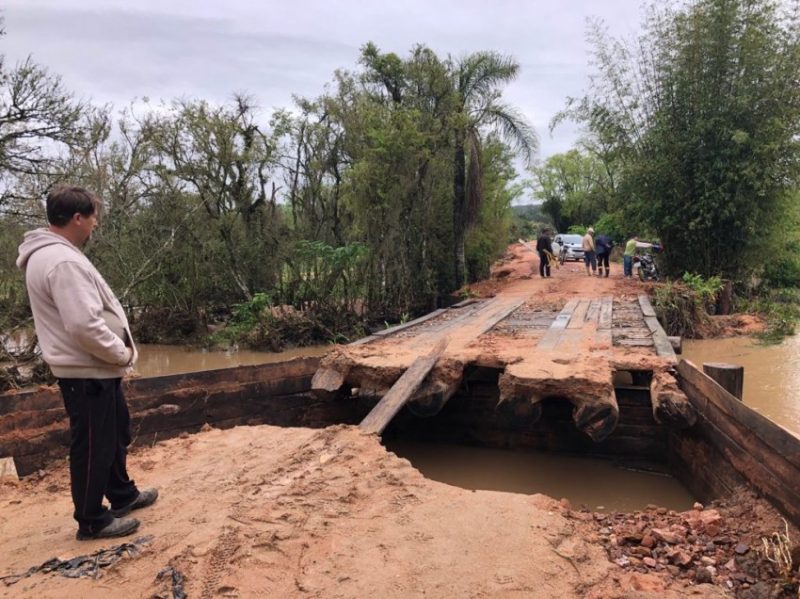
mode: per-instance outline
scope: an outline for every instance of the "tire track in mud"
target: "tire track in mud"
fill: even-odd
[[[221,590],[219,586],[226,569],[236,551],[240,546],[239,538],[237,529],[231,529],[224,532],[221,536],[216,546],[212,549],[211,554],[205,569],[204,580],[201,595],[201,599],[211,599]]]
[[[386,452],[374,465],[374,477],[360,476],[359,471],[363,474],[363,451],[374,450],[374,440],[368,436],[335,427],[321,430],[299,446],[276,466],[257,473],[244,469],[237,478],[242,497],[229,507],[228,519],[238,523],[225,529],[202,566],[201,597],[207,599],[227,593],[234,594],[239,590],[224,580],[236,571],[238,558],[251,560],[265,569],[263,580],[284,590],[291,588],[308,593],[313,586],[305,581],[305,559],[309,539],[326,537],[334,520],[351,516],[354,505],[370,493],[374,484],[391,487],[398,493],[393,508],[399,510],[416,499],[404,480],[393,472],[395,458]],[[275,580],[269,575],[275,572],[281,573]]]

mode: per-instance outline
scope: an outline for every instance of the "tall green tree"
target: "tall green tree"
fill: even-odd
[[[551,219],[558,231],[567,231],[571,225],[591,225],[610,208],[614,191],[612,177],[604,164],[591,153],[574,149],[565,153],[552,155],[543,164],[532,169],[537,184],[536,195],[542,202],[542,209]]]
[[[674,273],[688,271],[736,278],[758,269],[769,244],[800,177],[800,13],[797,6],[770,0],[695,0],[680,8],[650,8],[642,37],[632,46],[609,38],[598,24],[591,31],[599,71],[588,96],[571,104],[571,114],[586,122],[598,137],[613,144],[624,167],[624,209],[629,219],[657,232],[665,243],[667,266]]]
[[[0,54],[0,210],[8,210],[10,203],[27,199],[26,189],[36,180],[40,184],[44,181],[45,188],[61,175],[60,159],[68,149],[80,147],[90,135],[91,129],[88,116],[95,111],[91,106],[76,99],[64,86],[60,78],[35,62],[29,57],[15,65],[8,65],[4,54]],[[0,17],[0,39],[6,34]]]
[[[454,141],[453,156],[453,237],[455,285],[457,289],[464,284],[466,277],[465,242],[467,232],[476,221],[483,197],[482,184],[481,144],[483,128],[497,133],[529,162],[539,145],[534,130],[518,110],[502,101],[500,91],[501,87],[515,79],[519,71],[519,64],[511,58],[495,52],[476,52],[461,58],[453,67],[454,104],[452,122]]]

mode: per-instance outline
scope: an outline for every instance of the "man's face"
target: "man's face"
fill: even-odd
[[[95,212],[87,216],[77,213],[72,217],[78,234],[78,240],[81,247],[87,243],[91,237],[94,230],[98,224],[97,213]]]

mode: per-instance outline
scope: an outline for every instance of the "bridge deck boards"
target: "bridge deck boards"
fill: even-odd
[[[603,438],[616,426],[618,411],[613,392],[614,371],[634,363],[633,370],[642,370],[639,356],[646,355],[665,359],[665,367],[675,361],[672,348],[646,296],[628,300],[610,297],[573,298],[558,312],[542,304],[527,303],[524,296],[501,295],[487,300],[478,300],[449,308],[374,335],[360,345],[345,346],[332,358],[323,360],[313,388],[320,398],[353,388],[382,396],[387,400],[380,412],[364,427],[379,433],[403,405],[408,404],[416,415],[434,415],[461,386],[465,367],[486,367],[500,370],[501,401],[509,408],[527,410],[528,415],[537,413],[536,403],[546,397],[558,396],[568,398],[575,407],[575,425],[597,441]],[[433,356],[428,353],[446,339],[448,348]]]

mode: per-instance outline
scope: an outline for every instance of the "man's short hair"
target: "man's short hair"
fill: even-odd
[[[98,211],[100,206],[100,200],[92,193],[81,187],[64,185],[57,187],[49,193],[46,202],[47,221],[52,225],[59,227],[65,226],[77,212],[86,218]]]

